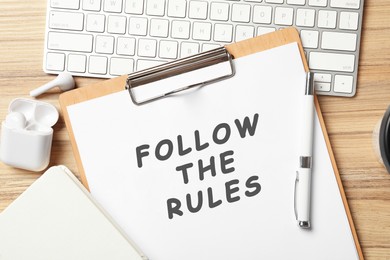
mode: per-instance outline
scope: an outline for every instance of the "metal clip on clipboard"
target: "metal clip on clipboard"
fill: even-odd
[[[235,76],[235,68],[232,60],[233,58],[231,54],[227,51],[225,47],[221,47],[212,50],[177,60],[130,74],[129,75],[126,81],[126,87],[134,104],[139,105],[146,104],[182,91],[191,89],[196,87],[200,87]],[[230,66],[230,72],[224,75],[213,78],[206,81],[199,82],[178,88],[156,96],[142,100],[137,100],[133,88],[153,82],[196,70],[217,64],[223,62],[228,62]]]

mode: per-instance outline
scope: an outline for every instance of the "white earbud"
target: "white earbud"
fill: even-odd
[[[55,87],[59,87],[62,91],[65,91],[73,89],[75,87],[75,83],[72,76],[68,73],[64,72],[61,72],[55,79],[40,87],[31,91],[30,96],[34,97],[38,96],[51,89]]]
[[[6,126],[12,129],[21,129],[25,128],[26,124],[26,118],[23,113],[17,112],[10,112],[6,117],[5,122]]]

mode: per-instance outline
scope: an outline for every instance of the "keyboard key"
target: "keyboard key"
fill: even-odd
[[[211,20],[222,21],[227,21],[229,17],[229,4],[227,3],[213,2],[211,3],[210,12],[210,18]]]
[[[330,71],[334,71],[353,72],[354,70],[355,56],[351,54],[326,53],[324,52],[310,52],[309,57],[309,65],[310,69],[323,70]]]
[[[322,49],[337,50],[354,51],[356,50],[357,40],[357,35],[353,33],[328,32],[323,32],[322,35],[322,40],[321,47]]]
[[[150,35],[156,37],[168,37],[168,35],[169,21],[164,19],[151,19],[150,31]]]
[[[254,37],[254,28],[253,26],[237,25],[236,27],[235,40],[236,42],[250,38]]]
[[[330,6],[333,7],[339,8],[354,9],[359,9],[360,7],[360,0],[330,0]]]
[[[174,20],[173,22],[172,20],[171,36],[172,38],[183,39],[189,39],[190,33],[190,22],[188,21],[184,21]]]
[[[92,52],[92,48],[93,36],[89,34],[62,33],[58,32],[48,32],[48,49],[57,50],[73,51],[84,52]]]
[[[355,12],[340,12],[340,16],[339,27],[340,29],[351,30],[357,30],[358,28],[359,14]]]
[[[270,6],[263,6],[255,5],[253,11],[253,21],[254,23],[269,24],[271,23],[272,11],[272,7]]]
[[[113,54],[114,48],[114,37],[110,36],[99,35],[97,36],[96,37],[96,44],[95,49],[96,53]]]
[[[50,12],[49,24],[49,28],[56,29],[72,30],[79,31],[83,30],[84,16],[82,13],[70,12],[57,11],[54,11]]]
[[[137,62],[137,69],[138,71],[146,69],[152,67],[160,65],[166,63],[165,61],[153,60],[149,60],[139,59]]]
[[[90,32],[104,32],[105,24],[105,15],[97,14],[88,14],[86,20],[87,18],[86,26],[86,30]]]
[[[153,39],[139,39],[138,46],[138,55],[142,57],[156,57],[156,53],[157,41]]]
[[[194,22],[193,25],[193,33],[192,38],[195,40],[204,40],[209,41],[211,38],[211,27],[212,27],[211,23],[199,22]]]
[[[203,52],[214,49],[218,48],[221,46],[218,44],[211,44],[205,43],[203,44],[202,45],[202,52]]]
[[[348,93],[352,93],[353,81],[353,77],[348,75],[335,75],[334,86],[334,90],[335,92]]]
[[[175,59],[177,58],[178,48],[178,42],[174,41],[170,41],[162,40],[161,42],[160,40],[159,57],[162,58]]]
[[[87,57],[84,55],[73,54],[69,54],[68,57],[68,62],[67,69],[69,72],[73,72],[84,73],[86,70],[86,65]]]
[[[225,42],[229,43],[232,42],[233,30],[233,25],[229,24],[215,24],[214,33],[214,41],[221,42]]]
[[[147,28],[148,20],[147,18],[137,17],[131,17],[129,20],[129,34],[134,35],[146,36],[147,32]]]
[[[187,1],[185,0],[169,0],[168,5],[168,15],[169,17],[173,17],[184,18],[186,15],[186,5]]]
[[[265,0],[266,3],[270,3],[281,4],[283,3],[283,0]]]
[[[90,56],[89,59],[89,73],[94,74],[101,74],[103,75],[107,73],[107,57],[99,56]]]
[[[325,82],[330,83],[331,81],[331,74],[318,73],[314,73],[314,81],[317,82]]]
[[[104,0],[104,11],[107,12],[120,13],[122,10],[122,0]]]
[[[190,1],[189,12],[189,18],[196,19],[205,19],[207,18],[208,4],[206,1]]]
[[[134,61],[133,59],[121,58],[117,58],[115,57],[110,59],[110,72],[108,72],[112,75],[117,76],[125,75],[133,72],[134,66]]]
[[[83,0],[83,10],[90,11],[100,11],[101,7],[101,0]]]
[[[306,1],[307,0],[287,0],[287,4],[296,5],[305,5]]]
[[[126,32],[126,17],[124,16],[109,15],[108,18],[107,32],[109,33],[120,34],[125,34]]]
[[[305,30],[301,30],[300,34],[303,47],[306,48],[318,48],[319,31]]]
[[[61,53],[56,53],[48,52],[46,56],[46,68],[47,70],[60,71],[64,71],[65,58],[65,54]]]
[[[327,6],[327,0],[309,0],[309,6],[314,6],[323,7]]]
[[[144,0],[125,0],[125,10],[124,8],[125,13],[132,14],[143,14]]]
[[[181,47],[180,58],[181,58],[193,55],[199,53],[199,44],[194,42],[183,42],[181,43]]]
[[[332,29],[336,28],[337,11],[330,11],[320,10],[318,14],[318,27],[323,28],[332,28]]]
[[[131,56],[135,55],[135,52],[136,42],[135,38],[123,37],[118,37],[117,40],[117,54],[120,55],[127,55]]]
[[[314,27],[315,19],[315,10],[313,9],[297,9],[296,16],[296,24],[297,26],[308,27]]]
[[[156,16],[164,16],[165,10],[165,0],[148,0],[147,3],[146,9],[146,13],[147,15]]]
[[[292,25],[293,23],[293,8],[279,7],[278,6],[275,10],[275,24],[280,25]]]
[[[272,32],[273,32],[277,29],[270,27],[258,27],[257,30],[257,36],[266,34]]]
[[[314,82],[314,85],[315,91],[319,91],[328,92],[331,90],[331,83],[321,82]]]
[[[249,22],[250,20],[250,14],[251,6],[247,4],[233,4],[232,7],[232,15],[231,20],[237,22]]]
[[[73,9],[75,9],[73,10],[79,9],[79,0],[51,0],[50,2],[50,6],[53,8]]]

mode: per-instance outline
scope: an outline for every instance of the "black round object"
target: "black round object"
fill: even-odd
[[[390,106],[389,106],[386,111],[383,117],[380,128],[379,137],[379,144],[381,156],[384,164],[389,174],[390,172]]]

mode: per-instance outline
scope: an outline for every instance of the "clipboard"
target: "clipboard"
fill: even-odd
[[[85,101],[121,91],[126,87],[129,91],[130,96],[132,96],[130,83],[132,79],[136,79],[141,75],[145,75],[146,70],[138,73],[131,74],[108,80],[92,85],[61,94],[59,99],[61,108],[63,112],[64,118],[69,134],[73,151],[80,174],[81,179],[86,188],[88,188],[88,184],[78,150],[67,109],[67,107]],[[231,56],[238,58],[291,43],[297,42],[305,71],[309,71],[305,56],[299,35],[295,28],[287,28],[275,32],[249,39],[236,43],[228,45],[224,47]],[[328,152],[330,157],[340,193],[347,217],[358,255],[360,259],[364,259],[358,238],[346,197],[331,146],[322,115],[318,100],[315,96],[315,105],[324,136]],[[159,96],[146,101],[146,103],[162,97]],[[133,102],[137,105],[137,101],[132,97]],[[147,72],[155,72],[153,68]],[[148,82],[150,78],[139,84]],[[186,85],[182,90],[189,89]],[[233,75],[225,75],[228,77]]]

